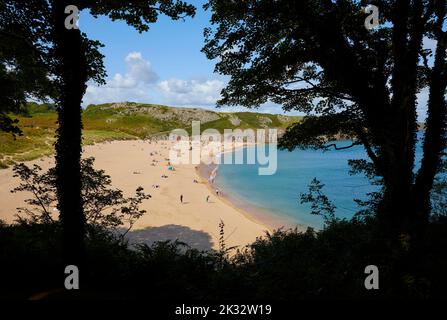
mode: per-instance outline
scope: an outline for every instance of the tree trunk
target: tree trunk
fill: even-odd
[[[402,150],[402,146],[398,146],[393,151],[387,152],[391,154],[388,165],[386,165],[387,173],[384,179],[384,190],[383,197],[378,210],[378,219],[381,226],[381,229],[386,237],[397,240],[399,236],[410,233],[412,222],[412,210],[410,202],[412,186],[412,177],[413,179],[411,160],[406,158],[402,152],[400,155],[398,150]]]
[[[57,189],[58,205],[63,232],[63,240],[65,263],[78,265],[82,263],[84,248],[84,232],[85,218],[83,212],[83,202],[81,194],[81,168],[80,164],[82,149],[81,143],[82,135],[81,102],[86,88],[85,55],[82,38],[79,29],[66,29],[64,23],[67,16],[64,12],[66,6],[71,4],[67,1],[53,0],[55,51],[58,67],[57,73],[60,81],[60,95],[58,103],[58,121],[59,127],[57,131],[56,154]]]
[[[394,66],[391,83],[393,94],[390,105],[386,113],[385,130],[386,137],[383,147],[383,159],[386,170],[384,174],[384,196],[382,205],[379,211],[379,219],[390,232],[393,238],[411,237],[418,230],[415,221],[415,210],[412,204],[412,193],[414,181],[414,174],[415,154],[417,139],[417,117],[416,113],[417,101],[418,64],[424,31],[424,23],[422,18],[423,10],[422,2],[416,2],[412,5],[407,1],[398,1],[394,7],[393,21],[394,25],[392,53],[394,58]]]
[[[443,31],[444,21],[446,14],[445,8],[440,1],[437,13],[439,22],[435,33],[437,37],[437,45],[434,64],[430,80],[430,87],[424,144],[423,145],[423,158],[421,162],[421,167],[417,175],[415,183],[414,192],[412,196],[416,217],[420,221],[428,221],[430,210],[430,194],[433,187],[434,180],[441,164],[441,156],[446,147],[447,105],[445,96],[447,84],[447,33]]]

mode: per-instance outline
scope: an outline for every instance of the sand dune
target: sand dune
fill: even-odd
[[[156,240],[177,239],[190,243],[194,247],[202,249],[217,248],[219,233],[219,222],[224,220],[226,242],[227,246],[243,246],[253,241],[259,236],[263,235],[269,227],[253,219],[248,215],[217,196],[212,191],[196,172],[194,165],[180,165],[175,167],[176,171],[170,171],[166,168],[170,142],[153,142],[137,140],[138,141],[116,141],[84,147],[84,157],[96,157],[95,166],[102,169],[111,176],[113,185],[123,190],[126,195],[132,194],[138,186],[142,186],[152,197],[144,202],[141,207],[148,211],[135,225],[134,232],[130,234],[131,239],[150,243]],[[24,205],[23,200],[30,196],[22,192],[13,194],[9,192],[19,183],[18,179],[13,177],[11,169],[0,170],[0,219],[9,223],[13,222],[16,208]],[[55,164],[52,156],[30,162],[39,164],[42,168],[46,169]],[[154,189],[151,185],[160,185],[159,189]],[[180,202],[180,195],[183,195],[183,203]],[[164,173],[169,178],[161,178]],[[210,196],[209,203],[205,201]],[[200,183],[193,183],[196,179]],[[153,161],[156,165],[152,166]]]

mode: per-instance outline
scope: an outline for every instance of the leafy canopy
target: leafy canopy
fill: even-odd
[[[48,99],[57,100],[59,96],[60,70],[61,59],[54,50],[55,32],[54,19],[52,10],[56,1],[40,0],[21,1],[17,0],[0,0],[0,88],[0,130],[20,134],[20,130],[17,126],[17,121],[10,118],[9,113],[16,113],[20,111],[25,102],[31,100],[44,101]],[[122,20],[140,32],[149,31],[149,25],[156,22],[161,13],[175,20],[182,19],[188,16],[195,16],[195,7],[182,1],[170,0],[135,0],[131,1],[101,0],[78,0],[69,2],[80,10],[89,10],[94,17],[107,16],[114,21]],[[100,53],[100,49],[103,45],[98,41],[88,39],[86,33],[81,33],[82,42],[85,53],[87,81],[93,81],[99,84],[105,84],[106,73],[103,63],[104,56]]]
[[[268,101],[281,104],[286,111],[297,110],[309,114],[303,125],[292,127],[284,140],[283,146],[292,149],[299,145],[309,147],[324,147],[325,140],[317,138],[322,135],[333,137],[340,132],[358,137],[362,141],[379,148],[389,136],[388,127],[397,107],[405,96],[414,104],[411,113],[415,114],[415,98],[417,93],[428,84],[427,79],[433,69],[433,49],[423,49],[422,40],[445,40],[447,36],[442,30],[445,17],[446,4],[442,1],[340,1],[314,0],[292,1],[247,0],[241,1],[210,0],[204,7],[212,11],[212,27],[205,30],[206,42],[203,50],[209,59],[217,59],[216,72],[231,76],[229,84],[223,91],[219,105],[240,105],[248,107],[256,107]],[[380,27],[374,30],[368,30],[363,26],[367,15],[363,9],[370,4],[378,6],[380,13]],[[445,59],[442,72],[446,75]],[[411,121],[416,121],[413,114]],[[367,126],[369,131],[362,131]]]
[[[215,71],[231,77],[227,87],[223,89],[219,105],[240,105],[248,107],[257,107],[269,101],[280,104],[285,111],[297,110],[308,114],[302,121],[289,127],[280,141],[280,147],[290,150],[297,148],[339,149],[336,143],[327,143],[344,135],[352,139],[352,143],[344,149],[363,144],[369,159],[364,161],[352,161],[354,172],[362,172],[383,186],[380,194],[372,194],[369,204],[376,212],[382,230],[394,239],[400,234],[411,234],[416,239],[428,221],[431,210],[430,197],[446,146],[447,114],[446,94],[447,82],[447,4],[445,0],[377,0],[373,1],[355,0],[247,0],[243,1],[209,0],[205,7],[212,12],[212,26],[205,31],[206,42],[203,51],[209,59],[217,60]],[[415,152],[418,139],[418,94],[427,89],[428,97],[423,146],[423,154],[420,166],[416,166]],[[369,17],[365,11],[366,5],[375,5],[379,10],[380,23],[376,29],[365,28],[365,23]],[[431,43],[430,47],[424,47],[424,43]]]
[[[89,158],[81,160],[82,179],[82,192],[84,211],[87,223],[91,226],[114,231],[118,229],[124,229],[123,236],[131,229],[136,221],[147,212],[139,208],[140,204],[145,200],[151,198],[149,194],[145,194],[142,187],[137,187],[134,197],[124,197],[122,190],[113,188],[111,179],[109,175],[105,174],[104,170],[98,170],[94,168],[94,158]],[[14,176],[20,178],[21,182],[19,186],[10,191],[14,193],[26,191],[30,193],[33,197],[25,200],[27,206],[18,208],[19,213],[18,220],[24,222],[39,223],[48,224],[58,222],[55,218],[53,209],[57,208],[56,185],[56,172],[55,168],[50,168],[47,172],[42,172],[42,168],[37,165],[30,167],[22,163],[14,166]],[[26,216],[20,216],[23,212]]]

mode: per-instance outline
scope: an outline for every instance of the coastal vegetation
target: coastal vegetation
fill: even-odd
[[[128,103],[112,103],[97,105],[90,105],[82,112],[83,126],[83,144],[88,145],[107,141],[118,140],[149,139],[169,135],[170,131],[176,129],[184,129],[191,132],[191,121],[201,121],[201,131],[211,128],[220,130],[222,134],[224,129],[275,128],[283,132],[291,124],[301,120],[300,116],[290,116],[243,112],[228,113],[211,111],[198,108],[179,108],[157,105],[130,102]],[[17,120],[17,127],[22,131],[22,135],[13,136],[8,133],[0,131],[0,168],[5,168],[17,162],[32,160],[44,156],[54,154],[55,132],[57,128],[57,115],[54,105],[48,104],[26,103],[19,114],[11,114],[11,118]]]
[[[366,175],[374,183],[381,187],[380,192],[372,194],[366,205],[377,223],[377,239],[385,252],[387,247],[394,252],[392,269],[396,283],[404,291],[409,289],[405,280],[409,277],[421,280],[416,266],[421,256],[432,213],[431,194],[445,154],[447,122],[447,33],[445,26],[447,6],[445,1],[432,0],[420,1],[374,1],[380,17],[375,28],[366,27],[365,1],[345,1],[303,0],[298,4],[288,0],[230,2],[218,0],[210,0],[205,6],[212,12],[211,25],[205,32],[206,42],[203,51],[209,59],[217,60],[215,71],[231,79],[223,90],[218,105],[240,105],[255,109],[267,100],[279,103],[285,111],[296,110],[306,113],[303,121],[289,127],[280,142],[280,147],[289,150],[297,148],[332,149],[348,149],[361,144],[367,153],[367,159],[350,160],[354,172]],[[418,141],[418,97],[424,90],[428,95],[422,145],[422,159],[418,165],[415,152]],[[335,143],[327,144],[327,138],[340,133],[353,137],[351,145],[340,147]],[[428,40],[433,44],[429,49],[425,44]],[[273,14],[276,19],[268,19]]]
[[[161,241],[150,246],[145,244],[131,245],[116,235],[99,228],[87,227],[86,248],[87,269],[83,273],[81,290],[64,290],[60,270],[64,268],[61,243],[61,229],[59,223],[41,224],[23,222],[13,225],[0,224],[0,261],[4,262],[2,269],[8,276],[3,279],[0,294],[1,299],[144,299],[181,301],[185,299],[221,302],[225,300],[258,301],[288,301],[300,299],[367,299],[410,298],[414,299],[447,298],[445,290],[447,261],[444,254],[447,241],[445,230],[447,223],[445,215],[431,219],[425,241],[423,254],[414,267],[418,269],[418,277],[408,275],[404,280],[407,290],[398,291],[390,257],[395,254],[375,245],[376,226],[373,221],[333,221],[320,231],[309,229],[305,233],[292,230],[278,230],[261,238],[239,251],[202,251],[190,248],[187,243],[175,241]],[[380,290],[364,290],[365,266],[373,263],[380,269]]]
[[[4,0],[0,3],[0,132],[1,167],[55,153],[56,166],[46,173],[40,172],[39,167],[15,166],[15,173],[23,182],[15,191],[32,191],[35,197],[26,202],[39,208],[37,212],[24,210],[24,216],[12,224],[0,223],[0,262],[4,276],[0,290],[0,298],[133,298],[215,300],[242,299],[265,300],[294,300],[306,298],[357,298],[374,299],[397,298],[446,298],[447,238],[445,160],[447,121],[447,33],[445,29],[447,5],[444,0],[374,1],[380,8],[380,23],[375,29],[365,28],[364,1],[292,0],[253,0],[241,1],[209,0],[204,7],[211,12],[211,24],[205,31],[204,54],[216,63],[216,72],[230,79],[217,105],[256,107],[270,101],[282,106],[285,111],[300,111],[307,115],[301,118],[255,113],[220,113],[197,109],[181,109],[135,103],[114,103],[80,108],[88,81],[104,84],[106,76],[100,42],[91,40],[77,28],[66,28],[66,7],[73,4],[97,17],[103,16],[122,21],[142,33],[162,15],[174,20],[195,16],[195,7],[180,0],[112,1],[32,0],[28,1]],[[202,128],[279,128],[286,131],[279,144],[283,149],[310,148],[327,150],[363,146],[368,157],[349,161],[353,174],[363,174],[379,188],[361,203],[363,209],[349,219],[338,218],[319,180],[311,181],[309,192],[301,195],[301,201],[311,204],[312,214],[323,215],[325,224],[321,230],[274,230],[243,248],[227,248],[225,241],[225,223],[220,222],[219,249],[200,251],[178,241],[159,241],[152,245],[131,243],[117,230],[130,220],[130,228],[141,215],[140,202],[149,198],[139,187],[131,198],[112,188],[106,172],[94,170],[93,159],[82,160],[82,145],[109,140],[147,138],[164,134],[173,128],[189,129],[190,121],[204,119]],[[417,97],[424,89],[428,96],[420,165],[416,157],[419,103]],[[70,264],[82,269],[82,290],[64,290],[63,271]],[[365,286],[365,267],[372,265],[380,271],[380,290],[371,290]],[[340,147],[337,143],[326,143],[340,134],[353,137],[350,145]],[[31,99],[54,101],[54,105],[26,103]],[[432,43],[431,49],[423,46],[426,42]],[[52,206],[57,216],[47,210]]]

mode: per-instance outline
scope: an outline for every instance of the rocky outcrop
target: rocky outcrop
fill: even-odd
[[[173,107],[151,104],[146,104],[131,102],[116,103],[93,106],[91,108],[98,108],[102,110],[113,110],[111,116],[107,118],[107,123],[111,123],[121,116],[134,115],[147,115],[156,120],[169,122],[182,127],[190,127],[192,121],[199,121],[203,124],[221,119],[229,121],[233,127],[248,126],[252,126],[256,128],[265,128],[280,127],[284,128],[293,122],[297,122],[295,118],[284,115],[273,115],[254,113],[255,119],[252,116],[245,118],[246,114],[244,113],[217,112],[210,110],[198,108]]]
[[[260,126],[266,128],[271,126],[272,122],[272,121],[269,117],[263,116],[258,116],[258,119]]]
[[[289,123],[290,121],[290,117],[283,115],[278,114],[277,117],[278,120],[282,123]]]
[[[241,120],[236,116],[235,115],[231,115],[229,118],[230,123],[234,126],[239,126],[241,124]]]
[[[220,117],[216,112],[198,108],[170,108],[165,106],[153,105],[144,105],[120,103],[116,103],[106,108],[117,109],[119,114],[125,115],[138,113],[143,114],[147,114],[156,119],[164,121],[176,121],[186,125],[191,123],[193,121],[199,121],[203,123],[214,121],[219,119]]]

